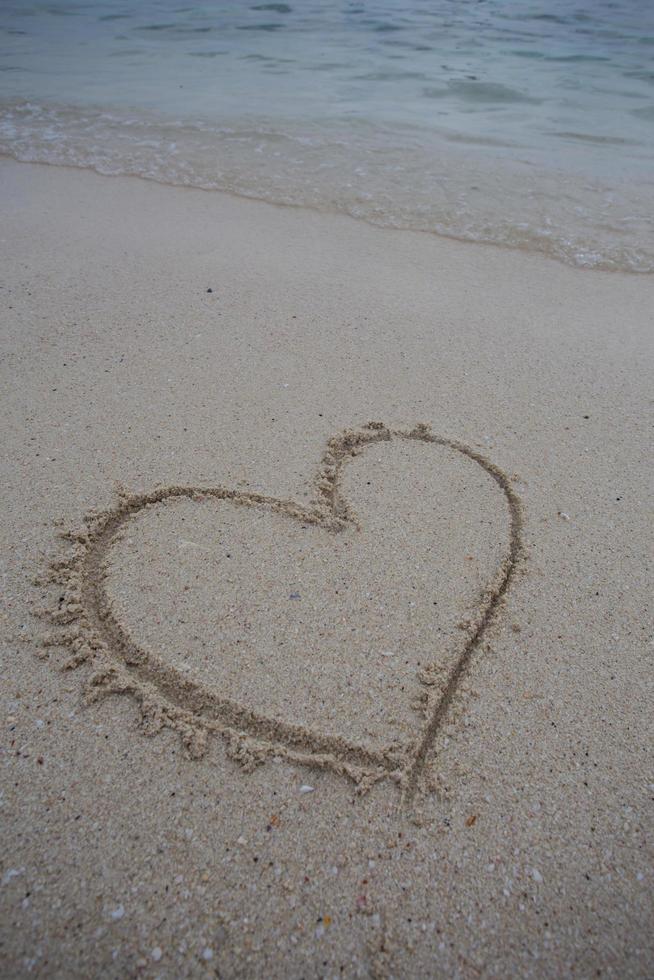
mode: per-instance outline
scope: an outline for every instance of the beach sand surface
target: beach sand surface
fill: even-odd
[[[3,444],[0,924],[0,971],[6,977],[647,977],[652,964],[652,577],[651,436],[654,282],[651,277],[575,270],[540,256],[372,227],[352,219],[128,178],[1,160],[0,207]]]

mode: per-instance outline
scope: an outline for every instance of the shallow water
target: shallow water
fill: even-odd
[[[166,0],[85,2],[17,0],[0,4],[0,151],[22,159],[93,167],[104,173],[132,173],[163,181],[231,191],[269,200],[339,210],[385,226],[415,228],[465,239],[536,249],[579,266],[654,271],[654,4],[640,0],[563,2],[559,0],[377,0],[373,3],[293,0],[289,2],[188,4]]]

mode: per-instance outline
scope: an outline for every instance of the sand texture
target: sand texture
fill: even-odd
[[[653,281],[651,277],[580,272],[532,255],[371,228],[348,219],[145,182],[4,161],[0,163],[2,233],[3,577],[0,973],[13,977],[647,977],[652,963],[652,619],[651,397]]]

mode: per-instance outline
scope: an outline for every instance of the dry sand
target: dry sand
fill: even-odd
[[[653,278],[575,271],[537,256],[371,228],[352,220],[140,181],[1,161],[3,468],[2,830],[0,968],[3,976],[302,977],[644,977],[652,974],[652,929],[651,412]]]

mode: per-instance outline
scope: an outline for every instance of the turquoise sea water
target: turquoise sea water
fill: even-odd
[[[579,266],[654,272],[654,0],[378,0],[184,3],[179,0],[0,0],[0,151],[20,159],[90,167],[108,174],[136,174],[165,182],[225,190],[273,201],[341,211],[381,225],[419,229],[459,238],[538,250]]]

